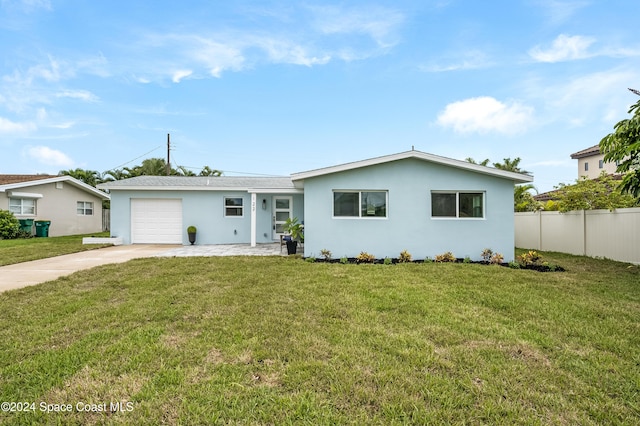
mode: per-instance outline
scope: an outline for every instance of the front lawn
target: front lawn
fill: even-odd
[[[106,245],[82,245],[82,237],[96,236],[105,237],[109,236],[109,232],[91,234],[55,237],[0,240],[0,266],[18,263],[46,258],[88,250],[104,247]]]
[[[139,259],[123,264],[102,266],[40,285],[0,294],[0,401],[31,402],[23,412],[0,411],[0,423],[145,424],[453,424],[636,424],[640,417],[640,268],[620,263],[549,253],[547,259],[568,269],[565,273],[546,273],[472,264],[435,264],[362,265],[316,264],[288,258],[268,257]]]

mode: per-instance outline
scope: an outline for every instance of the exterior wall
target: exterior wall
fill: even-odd
[[[604,159],[604,154],[598,154],[591,156],[578,159],[578,178],[585,176],[589,179],[594,179],[600,176],[600,174],[604,171],[608,174],[614,174],[616,171],[616,167],[615,163],[603,163],[603,168],[599,168],[599,162]],[[588,163],[588,171],[585,171],[585,163]]]
[[[58,236],[84,234],[102,232],[102,199],[67,182],[58,182],[63,188],[58,188],[55,183],[42,184],[19,188],[14,192],[21,192],[42,194],[44,196],[36,200],[36,215],[15,215],[19,219],[47,220],[52,222],[49,228],[49,236]],[[77,215],[77,201],[93,202],[93,216]],[[6,193],[0,193],[0,209],[8,210],[10,196]]]
[[[251,240],[251,194],[241,191],[226,191],[222,192],[206,191],[171,191],[149,190],[141,191],[119,190],[111,190],[111,235],[123,238],[123,244],[131,244],[131,199],[145,198],[166,199],[181,199],[183,211],[183,244],[189,244],[186,228],[192,225],[197,227],[197,244],[249,244]],[[272,243],[272,194],[257,194],[257,243]],[[224,197],[235,197],[243,199],[243,217],[224,217]],[[293,215],[299,218],[303,218],[303,198],[300,193],[293,196]],[[266,199],[266,209],[262,208],[262,199]]]
[[[335,257],[355,257],[362,251],[367,251],[378,258],[397,257],[402,250],[407,249],[416,260],[450,251],[458,258],[468,256],[474,260],[481,260],[480,254],[485,247],[504,255],[505,261],[514,260],[514,232],[513,195],[514,183],[509,180],[415,159],[407,159],[353,170],[305,179],[305,256],[319,256],[321,249],[329,249]],[[388,190],[387,218],[333,218],[333,190]],[[436,190],[485,191],[485,214],[483,219],[448,219],[431,217],[431,193]]]
[[[562,252],[570,254],[603,257],[619,261],[640,264],[640,212],[640,208],[625,208],[612,211],[605,210],[575,211],[563,213],[553,211],[547,212],[524,212],[515,214],[515,224],[516,246],[531,249]]]

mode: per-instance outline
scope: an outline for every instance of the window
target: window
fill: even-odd
[[[13,213],[17,215],[36,215],[36,199],[14,198],[10,198],[9,205],[9,210]]]
[[[588,162],[585,162],[584,165],[584,171],[588,171],[589,170],[588,167]]]
[[[226,217],[243,217],[243,198],[239,197],[224,197],[224,204],[225,208],[224,215]]]
[[[431,192],[432,217],[441,218],[484,218],[484,193],[458,192]]]
[[[81,201],[77,202],[77,214],[79,215],[88,216],[93,215],[93,202],[86,202]]]
[[[387,217],[387,191],[334,191],[334,217],[357,217],[364,218]]]
[[[599,169],[603,169],[603,160],[599,160]]]

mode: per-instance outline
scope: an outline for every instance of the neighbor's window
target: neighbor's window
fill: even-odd
[[[334,217],[359,217],[364,218],[387,217],[387,191],[334,191]]]
[[[484,193],[460,192],[431,192],[432,217],[441,218],[484,218]]]
[[[224,199],[225,213],[225,217],[243,217],[243,198],[239,197],[225,197]]]
[[[588,162],[585,162],[584,165],[584,171],[588,171],[589,170],[588,166]]]
[[[13,213],[19,215],[36,215],[36,199],[14,198],[10,198],[9,205],[9,210]]]
[[[603,160],[599,160],[599,169],[603,169],[604,164]]]
[[[80,215],[84,215],[88,216],[93,215],[93,202],[86,202],[80,201],[78,202],[77,203],[77,214]]]

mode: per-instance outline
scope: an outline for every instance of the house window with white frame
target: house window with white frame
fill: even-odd
[[[599,160],[599,169],[603,169],[604,167],[604,162],[603,160]]]
[[[9,211],[16,215],[36,215],[36,199],[30,198],[10,198],[9,205]]]
[[[388,191],[334,191],[333,216],[338,217],[367,218],[386,218],[387,216]]]
[[[484,218],[484,192],[444,191],[435,191],[431,193],[432,218],[458,218],[462,219],[471,218],[479,219]]]
[[[224,197],[224,217],[243,217],[243,201],[244,201],[242,197]]]
[[[77,204],[77,215],[85,216],[89,216],[93,215],[93,202],[78,201]]]

